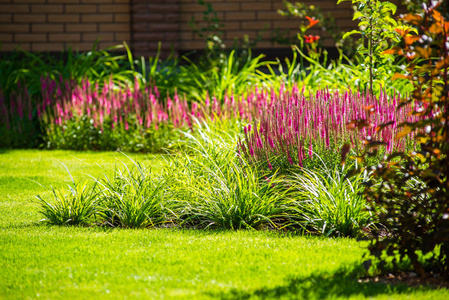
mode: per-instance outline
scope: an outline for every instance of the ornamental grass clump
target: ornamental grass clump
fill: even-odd
[[[311,169],[316,168],[321,164],[321,159],[329,167],[339,163],[339,158],[336,151],[346,142],[351,143],[356,150],[361,146],[361,141],[367,138],[371,139],[380,136],[387,141],[387,145],[383,148],[384,153],[390,153],[395,149],[404,149],[413,146],[410,140],[399,140],[395,138],[399,131],[397,125],[401,122],[411,122],[418,117],[409,115],[412,109],[409,105],[396,112],[395,107],[400,98],[400,94],[389,96],[382,92],[377,98],[357,92],[347,92],[343,93],[320,90],[314,96],[305,97],[304,92],[294,88],[291,92],[283,91],[273,100],[268,103],[261,114],[259,122],[248,125],[244,130],[244,139],[238,143],[239,152],[250,162],[263,164],[266,170],[283,172],[292,166],[298,166]],[[367,114],[367,110],[375,113],[374,125],[356,133],[349,130],[353,124],[348,124],[351,120],[364,118]],[[393,125],[388,130],[380,131],[376,130],[377,125],[390,120]]]
[[[56,189],[52,186],[53,200],[48,200],[44,197],[37,195],[39,208],[39,212],[46,218],[41,221],[44,221],[54,225],[90,225],[94,220],[94,218],[98,212],[98,193],[96,184],[89,184],[88,180],[83,183],[76,182],[69,173],[72,183],[68,185],[68,189]]]
[[[97,181],[101,190],[99,193],[99,216],[105,225],[114,227],[135,228],[155,227],[170,221],[168,214],[171,211],[166,207],[167,199],[166,180],[152,173],[150,169],[145,167],[139,163],[132,160],[133,165],[130,169],[125,163],[122,168],[116,168],[113,175],[109,178],[106,174],[102,179]]]
[[[276,177],[262,178],[255,168],[238,157],[235,150],[236,142],[235,138],[224,138],[222,133],[216,133],[207,126],[197,129],[200,131],[199,137],[190,136],[189,154],[181,153],[169,160],[164,174],[173,178],[172,192],[173,198],[176,203],[174,209],[178,214],[183,226],[205,228],[246,229],[281,228],[290,224],[291,216],[287,213],[293,202],[280,187],[280,183]]]
[[[332,170],[324,166],[318,170],[313,170],[303,169],[297,172],[294,172],[286,178],[286,182],[290,187],[288,195],[296,199],[298,207],[300,222],[305,230],[309,232],[321,234],[327,236],[337,236],[354,237],[359,235],[362,231],[367,229],[372,225],[373,221],[372,215],[366,209],[366,202],[363,196],[363,183],[366,179],[366,174],[359,174],[357,177],[345,178],[346,169],[336,166]]]

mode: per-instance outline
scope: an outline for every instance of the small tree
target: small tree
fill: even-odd
[[[369,69],[369,92],[373,96],[373,86],[375,78],[379,75],[388,72],[388,68],[381,66],[393,57],[386,55],[382,55],[383,51],[389,47],[389,40],[398,41],[399,36],[395,30],[398,26],[396,20],[392,17],[396,12],[397,7],[393,4],[387,1],[371,0],[352,0],[352,3],[356,5],[353,20],[359,20],[359,30],[353,30],[344,34],[342,38],[344,39],[353,34],[361,34],[362,40],[357,49],[359,55],[364,58],[364,64],[361,66]],[[339,3],[350,0],[339,0]]]

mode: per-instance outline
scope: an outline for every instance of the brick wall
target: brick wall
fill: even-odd
[[[180,22],[179,21],[180,9],[179,0],[132,0],[131,10],[133,49],[135,54],[139,56],[155,56],[157,52],[159,41],[162,41],[161,46],[162,56],[168,56],[172,50],[176,51],[180,50],[179,35]]]
[[[272,38],[275,34],[275,29],[277,29],[285,35],[290,31],[290,37],[295,36],[298,31],[302,20],[295,18],[289,18],[281,15],[276,11],[286,8],[282,0],[229,0],[225,1],[213,0],[208,0],[224,27],[224,31],[223,40],[228,46],[233,44],[235,38],[242,38],[246,33],[251,40],[259,36],[263,39],[257,43],[257,47],[264,48],[272,48],[287,47],[271,42]],[[204,40],[192,31],[189,22],[192,18],[198,21],[202,21],[205,6],[199,5],[197,0],[180,0],[181,21],[180,28],[180,43],[182,49],[199,49],[204,47]],[[351,20],[352,16],[352,9],[349,2],[344,2],[336,6],[336,0],[317,0],[305,2],[319,6],[326,11],[330,11],[336,19],[338,25],[345,29],[353,29],[354,24]],[[313,34],[324,34],[313,27],[308,33]],[[198,27],[204,27],[206,22],[198,22]]]
[[[242,38],[245,33],[252,39],[259,36],[263,39],[257,43],[257,47],[262,48],[284,48],[287,46],[274,43],[271,41],[276,29],[286,34],[290,30],[290,37],[295,37],[303,20],[294,17],[290,18],[285,17],[276,12],[280,9],[286,10],[282,0],[208,0],[205,2],[209,2],[224,26],[223,31],[224,31],[223,40],[228,46],[233,44],[235,38]],[[200,5],[197,0],[180,0],[180,48],[184,50],[197,49],[203,49],[205,45],[205,41],[192,31],[189,25],[189,21],[193,18],[198,21],[202,20],[205,9],[205,5]],[[338,26],[344,31],[348,31],[357,28],[357,22],[352,20],[353,12],[351,1],[341,3],[337,5],[337,0],[308,0],[300,2],[321,7],[324,13],[330,12],[335,19]],[[326,34],[317,28],[311,28],[307,33],[326,37]],[[332,39],[324,39],[324,46],[334,46]],[[204,27],[208,24],[204,22],[198,22],[198,27]],[[400,0],[389,0],[396,4],[400,3]],[[290,2],[295,2],[295,0],[290,0]]]
[[[101,38],[100,49],[127,41],[131,45],[136,55],[154,56],[157,52],[158,42],[162,41],[161,47],[163,56],[167,56],[171,50],[184,51],[205,48],[205,40],[194,32],[189,24],[192,18],[198,21],[198,29],[207,26],[202,20],[204,15],[205,6],[198,4],[198,0],[0,0],[0,51],[12,51],[18,46],[25,50],[34,51],[59,51],[68,49],[89,50],[97,38]],[[212,7],[224,28],[223,39],[228,46],[232,45],[235,39],[248,35],[251,40],[259,36],[262,40],[257,43],[257,48],[285,48],[289,46],[272,43],[276,28],[282,32],[290,31],[290,35],[294,37],[298,31],[302,20],[284,17],[277,13],[277,9],[285,9],[282,0],[206,0]],[[350,1],[337,5],[337,0],[305,0],[306,3],[320,6],[324,12],[331,12],[340,28],[347,31],[355,28],[358,23],[351,21],[353,12]],[[307,33],[312,34],[326,35],[317,28],[313,28]],[[325,42],[325,46],[334,46],[330,39]],[[397,4],[401,0],[390,0]]]
[[[94,42],[97,38],[101,38],[99,46],[103,48],[114,45],[120,44],[124,41],[130,42],[130,21],[129,0],[0,0],[0,51],[13,51],[18,45],[22,50],[35,51],[57,51],[66,50],[70,47],[83,51],[91,49]]]

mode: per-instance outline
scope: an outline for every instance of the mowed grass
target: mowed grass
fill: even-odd
[[[37,222],[42,218],[37,212],[33,196],[50,192],[38,184],[60,186],[70,182],[64,163],[76,179],[83,180],[88,178],[87,174],[97,177],[120,163],[116,160],[130,162],[120,153],[107,153],[21,150],[17,151],[2,151],[0,155],[0,299],[42,298],[46,299],[125,298],[170,299],[361,299],[367,298],[382,299],[449,299],[448,290],[437,290],[427,287],[413,288],[402,285],[395,286],[377,282],[361,282],[357,280],[362,271],[361,265],[366,244],[352,239],[334,239],[298,236],[278,232],[181,230],[177,229],[129,230],[119,229],[47,226]],[[158,160],[142,155],[132,155],[133,159],[146,160],[157,168]]]
[[[63,187],[72,182],[66,169],[66,166],[74,178],[81,181],[89,179],[89,175],[96,178],[112,170],[115,165],[126,163],[131,165],[131,161],[123,154],[118,152],[86,152],[64,151],[0,150],[0,228],[11,226],[21,226],[32,223],[42,218],[37,213],[35,202],[37,194],[46,195],[51,193],[49,186]],[[141,154],[129,154],[130,158],[149,163],[155,163],[152,158]]]

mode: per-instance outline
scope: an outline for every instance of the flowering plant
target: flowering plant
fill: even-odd
[[[316,35],[315,36],[313,35],[304,35],[305,43],[309,44],[313,44],[314,43],[320,39],[320,36]]]
[[[308,16],[306,16],[306,18],[309,22],[309,25],[306,27],[308,28],[312,27],[318,23],[319,23],[319,20],[316,19],[312,17],[312,18]]]
[[[318,41],[321,37],[317,35],[306,35],[306,31],[314,26],[320,22],[321,21],[313,17],[305,16],[306,20],[307,18],[308,24],[306,25],[302,24],[300,27],[301,32],[297,36],[300,42],[300,47],[302,51],[305,47],[310,57],[314,60],[318,60],[321,54],[318,50]],[[303,65],[303,58],[301,54],[301,65]]]

